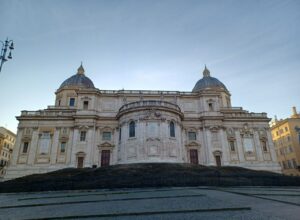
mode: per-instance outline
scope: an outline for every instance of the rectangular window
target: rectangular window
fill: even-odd
[[[67,128],[63,128],[62,132],[63,134],[67,134]]]
[[[283,169],[287,169],[287,166],[286,161],[284,161],[282,162],[283,166]]]
[[[261,141],[261,144],[264,152],[267,152],[268,151],[267,146],[267,145],[266,141]]]
[[[103,132],[102,134],[102,138],[103,140],[107,140],[110,141],[111,139],[111,132]]]
[[[288,131],[288,127],[285,127],[285,131]]]
[[[188,136],[189,140],[196,140],[196,132],[188,132]]]
[[[65,153],[66,147],[66,142],[61,142],[60,149],[60,153]]]
[[[297,167],[297,163],[295,159],[292,159],[293,165],[293,166],[296,170],[298,166]]]
[[[83,104],[83,109],[86,110],[88,109],[88,103],[89,105],[88,101],[84,101]]]
[[[229,141],[230,149],[231,151],[235,151],[235,145],[234,141]]]
[[[69,102],[69,106],[75,106],[75,98],[70,98]]]
[[[86,141],[86,131],[81,131],[80,134],[80,141]]]

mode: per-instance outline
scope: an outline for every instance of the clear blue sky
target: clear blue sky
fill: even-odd
[[[216,1],[210,0],[148,0],[96,1],[37,0],[33,1],[0,0],[0,40],[13,39],[15,43],[12,60],[4,64],[0,77],[0,125],[15,131],[18,123],[14,116],[20,115],[20,110],[38,110],[54,104],[55,97],[54,92],[64,80],[74,74],[82,60],[87,74],[99,89],[138,89],[191,91],[197,81],[201,78],[204,64],[208,66],[212,75],[224,83],[231,92],[234,106],[240,106],[251,112],[267,112],[270,118],[277,114],[280,119],[291,115],[291,107],[295,105],[300,110],[299,100],[300,96],[300,0],[266,0],[262,1],[248,0],[220,0]]]

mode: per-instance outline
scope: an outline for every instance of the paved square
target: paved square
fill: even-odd
[[[256,187],[238,187],[224,188],[202,187],[175,187],[177,188],[141,189],[96,190],[68,191],[31,193],[0,194],[0,219],[84,219],[152,219],[168,219],[172,220],[193,219],[284,219],[299,219],[300,213],[300,188],[276,187],[278,188]]]

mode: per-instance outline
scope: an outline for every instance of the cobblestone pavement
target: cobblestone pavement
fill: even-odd
[[[0,219],[6,220],[11,219],[15,220],[22,219],[115,219],[122,220],[126,219],[143,220],[148,220],[167,219],[171,220],[196,219],[226,219],[230,220],[241,219],[245,220],[250,219],[264,219],[280,220],[285,219],[290,220],[295,219],[300,220],[300,188],[278,187],[274,188],[266,187],[237,187],[225,188],[203,187],[175,187],[177,188],[141,189],[95,190],[68,191],[33,193],[20,193],[0,194]]]

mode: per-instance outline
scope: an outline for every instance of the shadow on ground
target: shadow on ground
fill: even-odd
[[[183,164],[157,163],[137,164],[117,165],[99,168],[85,168],[81,169],[73,168],[64,169],[44,174],[36,174],[0,183],[0,193],[15,192],[51,191],[62,190],[97,189],[132,188],[182,186],[300,186],[300,177],[287,176],[270,172],[262,171],[256,171],[238,167],[208,167],[199,165]]]

